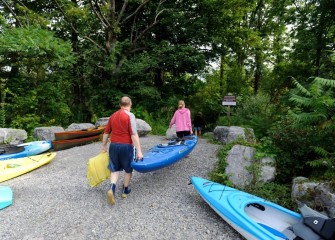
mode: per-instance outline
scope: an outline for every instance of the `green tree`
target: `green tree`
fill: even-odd
[[[290,112],[295,120],[297,127],[304,129],[314,130],[316,134],[314,138],[317,140],[318,147],[322,147],[332,152],[335,146],[335,141],[332,140],[335,133],[335,90],[335,80],[333,80],[316,77],[317,78],[310,78],[313,80],[307,88],[294,79],[293,80],[297,93],[294,90],[290,95],[290,99],[296,107]],[[330,141],[323,141],[327,139]]]
[[[296,87],[290,91],[289,97],[291,104],[289,114],[282,117],[282,120],[273,125],[270,135],[275,145],[279,148],[282,153],[278,155],[278,176],[282,181],[286,181],[292,177],[296,176],[317,177],[318,179],[323,178],[329,179],[334,177],[334,152],[335,146],[334,135],[335,131],[334,124],[334,113],[335,106],[334,95],[335,81],[318,77],[314,78],[309,78],[310,82],[306,86],[293,79],[293,83]]]
[[[292,93],[290,100],[294,102],[299,108],[292,113],[297,123],[299,128],[309,129],[315,133],[313,137],[314,142],[310,147],[316,155],[315,157],[307,161],[307,165],[312,168],[314,177],[320,178],[333,179],[335,175],[335,143],[334,139],[335,131],[335,80],[326,79],[316,77],[313,80],[307,89],[294,79],[294,83],[300,94]]]
[[[55,1],[58,11],[64,19],[61,32],[73,32],[77,35],[70,41],[78,43],[77,39],[82,39],[78,54],[78,61],[80,71],[74,71],[78,80],[74,85],[76,98],[85,100],[79,105],[84,105],[86,109],[95,109],[96,114],[100,114],[106,109],[112,109],[116,106],[115,101],[118,97],[124,94],[130,94],[143,106],[150,105],[151,102],[164,104],[166,99],[172,94],[189,95],[193,93],[189,83],[196,79],[189,76],[204,68],[207,57],[201,50],[206,34],[198,29],[207,30],[202,26],[201,16],[198,10],[196,1],[180,1],[176,2],[158,1],[98,1],[94,2],[88,1]],[[55,28],[61,25],[56,21]],[[139,88],[145,90],[140,92]]]
[[[13,127],[18,127],[30,130],[38,125],[44,124],[48,125],[54,123],[61,124],[67,121],[71,114],[70,110],[66,103],[68,97],[69,85],[66,79],[66,69],[75,61],[70,44],[55,37],[52,32],[36,27],[23,27],[21,28],[8,28],[3,30],[3,34],[0,37],[0,65],[3,69],[7,68],[11,71],[0,71],[0,77],[6,80],[4,85],[12,93],[6,97],[6,117],[9,119],[8,124]],[[30,116],[28,122],[34,122],[28,129],[22,121],[25,116]]]

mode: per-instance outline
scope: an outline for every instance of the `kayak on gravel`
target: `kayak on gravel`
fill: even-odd
[[[22,146],[7,144],[0,144],[0,155],[8,154],[12,154],[17,153],[24,151],[24,147]]]
[[[104,131],[105,127],[103,126],[99,127],[97,127],[86,129],[76,130],[70,131],[58,132],[54,133],[56,142],[57,141],[62,140],[68,140],[81,138],[85,138],[102,134]]]
[[[171,165],[177,162],[188,155],[195,147],[198,141],[197,136],[193,135],[182,138],[184,139],[178,139],[170,142],[166,144],[159,144],[149,150],[144,155],[142,160],[133,161],[131,165],[137,171],[143,173],[154,171]]]
[[[269,201],[248,193],[217,183],[198,177],[191,177],[191,182],[198,193],[209,205],[215,212],[244,237],[249,240],[277,240],[281,239],[290,240],[297,239],[322,240],[328,240],[335,239],[335,219],[331,219],[304,205],[300,209],[301,215],[295,212]]]
[[[50,141],[33,141],[31,142],[25,143],[17,145],[16,146],[16,147],[22,149],[19,151],[12,151],[4,149],[3,148],[4,151],[0,151],[0,160],[4,160],[20,158],[36,155],[43,153],[51,149],[52,147],[52,142]],[[1,150],[1,146],[0,149]]]
[[[0,161],[0,182],[3,182],[8,180],[14,178],[31,171],[40,167],[50,162],[55,158],[56,154],[55,152],[51,152],[47,153],[25,157],[23,158],[11,159],[4,161]]]
[[[73,147],[85,145],[87,144],[101,140],[101,135],[99,134],[100,135],[95,135],[87,137],[81,138],[72,139],[62,140],[56,140],[52,141],[52,145],[54,150],[57,151],[65,150]]]
[[[13,193],[10,187],[6,186],[0,186],[0,209],[2,209],[12,204],[13,200]]]

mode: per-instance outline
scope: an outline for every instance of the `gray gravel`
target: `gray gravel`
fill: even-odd
[[[208,174],[213,168],[217,160],[216,155],[219,146],[209,143],[204,139],[200,139],[196,147],[189,156],[173,165],[151,173],[139,173],[134,171],[132,182],[132,192],[125,201],[120,198],[123,177],[123,173],[120,177],[116,193],[116,206],[107,205],[106,192],[109,186],[109,180],[94,188],[89,187],[86,177],[88,159],[97,155],[101,149],[101,142],[94,143],[57,152],[57,156],[51,163],[31,172],[0,184],[10,186],[14,193],[14,201],[12,205],[0,211],[0,240],[31,239],[42,240],[53,239],[154,239],[212,239],[239,240],[243,239],[240,235],[218,216],[203,200],[194,189],[192,185],[188,185],[190,176],[196,176],[208,178]],[[162,136],[147,136],[140,138],[143,152],[157,144],[166,142]]]

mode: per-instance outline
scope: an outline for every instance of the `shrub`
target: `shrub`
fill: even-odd
[[[277,119],[279,113],[278,108],[275,104],[271,103],[269,95],[264,94],[260,93],[252,96],[244,97],[237,97],[237,106],[231,109],[231,116],[223,116],[218,119],[218,125],[239,126],[251,128],[253,129],[256,137],[261,138],[267,135],[267,131],[271,126],[273,122]]]

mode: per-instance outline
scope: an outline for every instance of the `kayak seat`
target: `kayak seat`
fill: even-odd
[[[295,240],[302,239],[300,238],[295,234],[294,233],[292,229],[291,228],[291,227],[287,228],[283,231],[283,233],[286,237],[287,235],[287,239],[291,240]]]
[[[308,227],[301,221],[289,227],[283,231],[284,234],[289,237],[286,239],[293,240],[301,239],[316,240],[322,240],[322,238],[312,230]]]
[[[315,240],[323,239],[328,240],[335,240],[335,219],[331,219],[324,215],[318,212],[304,204],[303,206],[299,208],[300,212],[301,212],[302,218],[300,222],[292,226],[293,232],[298,236],[304,239]],[[310,233],[304,236],[308,232]]]
[[[3,154],[12,154],[21,152],[25,150],[24,146],[19,146],[13,145],[4,144],[0,145],[0,155]]]
[[[274,235],[283,239],[288,240],[290,239],[283,233],[271,227],[261,223],[257,223],[268,231],[270,232]]]
[[[186,139],[187,141],[187,138],[185,137],[183,138],[179,138],[175,139],[176,144],[180,143],[184,143]]]

